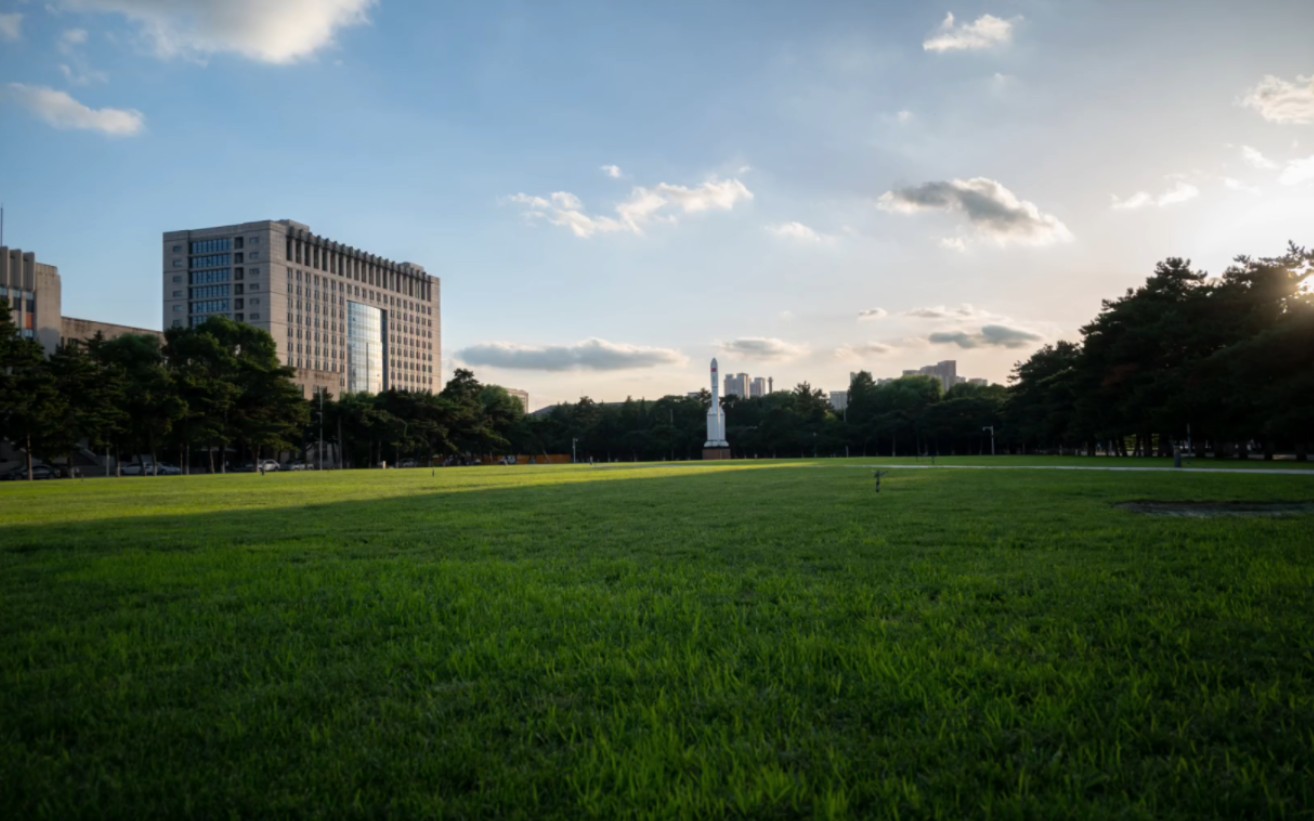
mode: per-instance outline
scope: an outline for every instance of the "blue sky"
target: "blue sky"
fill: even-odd
[[[168,229],[292,217],[320,233],[394,259],[416,261],[443,279],[443,372],[470,365],[482,380],[530,390],[532,403],[664,395],[702,387],[711,355],[728,371],[840,390],[859,367],[882,376],[952,357],[963,374],[1001,380],[1040,344],[1074,336],[1107,299],[1142,282],[1159,259],[1177,254],[1217,274],[1235,253],[1278,254],[1289,239],[1308,244],[1314,202],[1314,2],[1018,0],[933,6],[908,2],[424,3],[393,0],[0,0],[0,198],[7,206],[6,241],[61,267],[66,315],[160,328],[158,235]]]

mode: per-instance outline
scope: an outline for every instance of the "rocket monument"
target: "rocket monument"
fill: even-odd
[[[711,389],[711,405],[707,413],[707,439],[705,443],[703,456],[704,460],[713,459],[730,459],[730,449],[725,437],[725,419],[719,397],[720,383],[717,360],[713,357],[710,367]]]

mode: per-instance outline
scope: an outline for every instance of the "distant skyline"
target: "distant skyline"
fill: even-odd
[[[846,389],[851,370],[885,377],[951,358],[962,374],[1004,382],[1012,365],[1046,342],[1074,338],[1106,300],[1142,283],[1159,260],[1178,255],[1217,275],[1235,254],[1277,255],[1290,240],[1309,245],[1314,202],[1314,2],[1022,0],[930,6],[908,2],[535,3],[424,4],[382,0],[49,0],[0,0],[0,200],[6,205],[5,240],[60,268],[65,315],[160,328],[160,234],[184,227],[290,217],[340,241],[425,268],[442,279],[444,376],[469,366],[482,381],[528,390],[532,407],[589,396],[610,401],[698,390],[715,355],[723,372],[773,376],[778,390],[805,380],[826,391]]]

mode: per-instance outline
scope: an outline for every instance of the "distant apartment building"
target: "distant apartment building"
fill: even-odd
[[[752,379],[749,390],[749,394],[750,398],[760,398],[765,396],[768,392],[766,379],[762,377],[757,377]]]
[[[726,396],[734,396],[745,398],[749,397],[749,375],[745,373],[727,374],[724,379],[724,392]]]
[[[163,327],[192,327],[218,315],[266,330],[274,338],[281,362],[297,370],[296,380],[308,395],[322,388],[335,395],[396,389],[437,392],[441,389],[440,280],[415,263],[393,261],[314,234],[306,224],[280,219],[163,233]]]
[[[847,409],[848,401],[848,390],[841,390],[839,391],[831,391],[829,394],[829,402],[832,409],[838,412],[842,412]]]
[[[38,262],[34,253],[0,246],[0,299],[6,299],[11,309],[11,317],[22,337],[39,341],[47,354],[54,353],[61,339],[61,280],[56,266]]]
[[[956,360],[946,360],[933,365],[925,366],[919,369],[903,371],[903,376],[925,375],[935,378],[941,384],[943,392],[947,392],[955,385],[961,381],[956,372]]]
[[[519,401],[522,407],[524,413],[529,413],[529,396],[528,392],[522,389],[508,388],[503,388],[507,394]]]

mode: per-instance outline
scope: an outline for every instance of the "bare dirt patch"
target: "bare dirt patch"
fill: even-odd
[[[1136,501],[1116,504],[1117,508],[1146,515],[1188,518],[1243,517],[1280,518],[1305,515],[1314,513],[1314,503],[1300,502],[1180,502]]]

